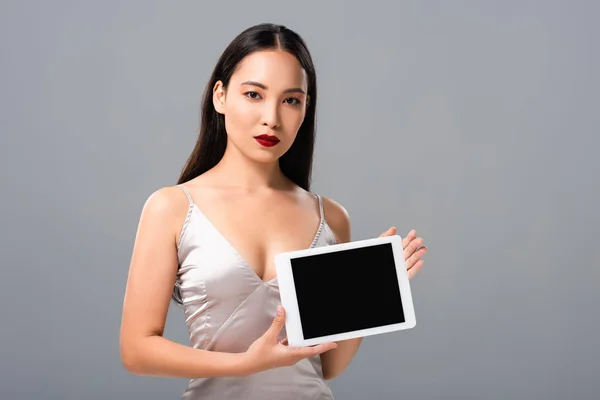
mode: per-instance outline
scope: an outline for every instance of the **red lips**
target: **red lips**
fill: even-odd
[[[265,147],[272,147],[279,143],[281,141],[275,136],[273,136],[264,134],[254,137],[254,138],[258,143]]]

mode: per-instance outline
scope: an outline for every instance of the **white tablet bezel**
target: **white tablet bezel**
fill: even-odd
[[[275,256],[275,263],[281,303],[286,311],[286,327],[288,342],[290,346],[310,346],[322,343],[337,341],[380,334],[412,328],[416,326],[416,321],[412,297],[402,244],[402,238],[398,235],[382,237],[313,248],[309,249],[282,253]],[[395,263],[405,322],[384,326],[353,331],[308,339],[304,339],[303,335],[291,265],[291,260],[295,258],[372,246],[390,243],[392,245],[393,255]]]

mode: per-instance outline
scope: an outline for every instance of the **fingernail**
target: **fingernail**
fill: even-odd
[[[278,305],[277,310],[277,315],[281,316],[283,312],[282,306],[280,305]]]

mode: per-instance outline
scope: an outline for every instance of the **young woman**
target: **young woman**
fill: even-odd
[[[160,188],[149,196],[142,210],[131,261],[124,302],[120,342],[122,360],[126,369],[132,373],[142,375],[191,378],[183,399],[333,399],[325,380],[338,376],[351,361],[362,340],[356,339],[304,348],[290,348],[285,338],[285,310],[281,309],[273,259],[277,253],[350,241],[350,223],[346,210],[335,201],[310,192],[317,98],[316,75],[309,51],[300,36],[285,27],[271,24],[260,24],[244,31],[230,43],[218,61],[204,94],[200,135],[176,185]],[[182,305],[192,347],[167,340],[162,336],[170,299]],[[411,278],[420,270],[426,248],[413,229],[404,240],[405,255]],[[396,235],[393,227],[381,235]]]

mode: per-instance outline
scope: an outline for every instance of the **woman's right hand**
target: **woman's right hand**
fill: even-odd
[[[273,321],[269,329],[249,347],[245,354],[246,360],[252,373],[258,372],[274,368],[286,366],[291,366],[303,359],[315,356],[338,347],[335,342],[324,343],[315,346],[301,347],[294,347],[286,345],[288,340],[278,341],[279,335],[285,324],[285,311],[282,306],[278,306],[277,315]]]

